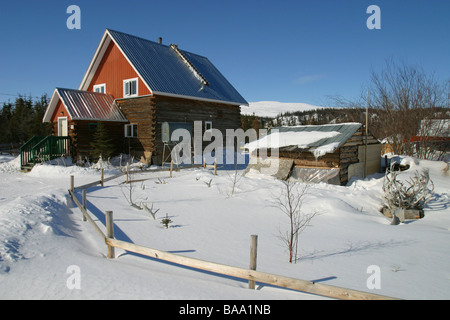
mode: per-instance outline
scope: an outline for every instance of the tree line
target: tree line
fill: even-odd
[[[0,112],[0,144],[9,144],[13,145],[18,144],[23,144],[35,135],[42,136],[51,135],[51,126],[47,123],[43,123],[42,120],[49,102],[49,97],[44,93],[40,98],[34,100],[30,97],[19,95],[14,102],[4,102]]]
[[[357,109],[364,109],[368,104],[369,110],[374,110],[374,117],[369,112],[369,129],[372,128],[372,133],[380,139],[386,139],[395,154],[414,156],[424,159],[444,159],[450,151],[449,131],[450,115],[449,103],[450,95],[450,79],[442,80],[437,79],[433,73],[427,72],[419,65],[413,65],[388,59],[385,63],[384,69],[378,70],[373,70],[370,75],[370,82],[366,90],[361,94],[360,98],[354,101],[350,101],[340,98],[335,98],[335,103],[339,106],[351,107]]]

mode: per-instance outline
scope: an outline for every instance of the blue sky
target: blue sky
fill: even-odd
[[[78,88],[106,27],[156,41],[161,36],[165,44],[176,43],[182,49],[208,57],[248,101],[272,100],[286,102],[302,102],[317,105],[330,105],[329,95],[340,95],[348,99],[355,99],[369,82],[371,70],[380,70],[388,58],[421,66],[428,72],[434,72],[439,80],[450,79],[450,0],[310,0],[306,1],[298,0],[166,0],[162,1],[144,0],[70,0],[10,1],[0,0],[0,102],[15,100],[14,94],[40,96],[43,92],[51,95],[55,87]],[[67,7],[74,4],[81,8],[81,30],[70,30],[65,26],[70,14],[66,13]],[[381,10],[381,30],[369,30],[365,24],[370,15],[365,12],[370,5],[378,5]]]

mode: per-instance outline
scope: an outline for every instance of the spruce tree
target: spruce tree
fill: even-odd
[[[91,153],[93,159],[99,159],[100,155],[104,159],[108,159],[114,152],[114,145],[112,141],[109,137],[108,131],[102,122],[100,122],[95,133],[93,137],[93,141],[91,142],[91,146],[93,149]]]

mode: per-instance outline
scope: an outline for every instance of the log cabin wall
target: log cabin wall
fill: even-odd
[[[339,177],[341,185],[346,185],[349,180],[348,172],[350,166],[364,161],[364,156],[363,152],[365,143],[365,129],[362,127],[357,131],[339,148],[332,153],[328,153],[316,159],[311,151],[305,150],[286,151],[280,150],[278,155],[282,159],[294,159],[294,166],[305,168],[314,168],[323,169],[340,168]],[[368,138],[368,147],[372,150],[375,145],[379,145],[381,151],[381,145],[375,137],[369,133]],[[368,161],[374,163],[380,162],[380,153],[374,152],[368,152]],[[368,174],[374,173],[378,170],[374,167]]]
[[[308,150],[300,151],[279,151],[279,157],[282,159],[294,159],[294,165],[299,167],[312,168],[338,168],[340,164],[340,156],[339,149],[332,153],[328,153],[316,159],[313,154],[313,153]]]
[[[147,159],[151,157],[154,164],[161,164],[164,146],[162,142],[161,131],[161,125],[165,122],[186,122],[194,124],[194,121],[202,121],[202,133],[203,135],[205,121],[211,121],[213,128],[219,129],[222,133],[225,143],[226,129],[239,129],[241,124],[240,115],[240,106],[226,104],[173,97],[155,95],[143,97],[126,99],[120,99],[116,101],[124,114],[131,123],[138,125],[138,134],[137,138],[131,138],[131,144],[133,152]],[[210,141],[203,141],[203,148],[212,142]]]
[[[125,116],[129,121],[130,124],[137,124],[137,137],[135,138],[124,137],[124,143],[126,147],[126,153],[131,155],[138,159],[144,158],[150,159],[155,147],[155,134],[156,130],[155,107],[153,100],[154,96],[144,96],[144,97],[121,99],[115,101]],[[121,131],[124,132],[124,126]]]
[[[97,126],[101,122],[93,120],[69,120],[69,136],[71,137],[73,154],[74,159],[81,159],[90,158],[92,149],[91,142],[93,141]],[[126,152],[124,141],[124,122],[114,122],[104,121],[103,123],[114,145],[114,155]]]

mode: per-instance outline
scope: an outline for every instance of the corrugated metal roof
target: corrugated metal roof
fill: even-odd
[[[283,132],[339,132],[339,134],[334,136],[318,140],[311,143],[307,146],[309,150],[312,150],[324,146],[334,144],[336,149],[343,145],[362,125],[361,123],[343,123],[341,124],[312,125],[297,126],[289,127],[278,127],[272,129],[278,129],[280,133]],[[298,149],[298,145],[282,148],[285,150],[291,150]],[[301,141],[298,143],[301,144]]]
[[[70,116],[74,120],[86,120],[109,121],[121,121],[128,122],[128,121],[117,106],[112,96],[108,94],[61,88],[57,88],[55,89],[67,110]]]
[[[247,102],[206,57],[200,56],[177,48],[188,60],[188,63],[182,59],[175,49],[168,46],[127,34],[109,29],[107,29],[113,40],[119,47],[136,70],[154,93],[177,95],[211,100],[215,100],[242,105],[247,105]],[[199,79],[199,75],[193,72],[192,66],[196,69],[205,80],[207,84]]]

